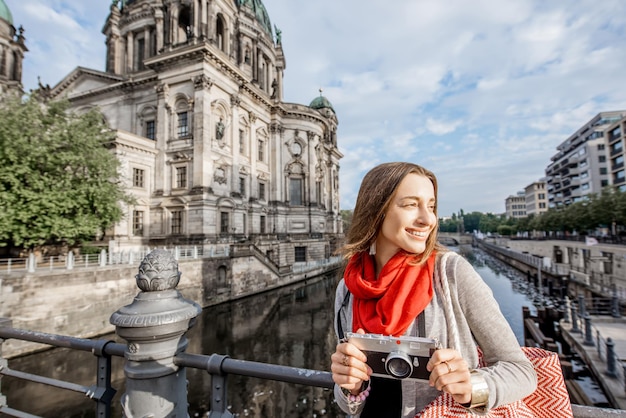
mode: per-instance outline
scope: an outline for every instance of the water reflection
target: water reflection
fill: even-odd
[[[336,344],[333,328],[332,306],[337,277],[328,277],[304,284],[285,288],[205,309],[190,332],[188,353],[226,354],[233,358],[320,370],[329,370],[329,358]],[[288,384],[238,376],[228,376],[228,404],[233,415],[241,417],[343,417],[334,403],[331,390]],[[94,403],[83,396],[5,377],[2,381],[2,392],[8,396],[8,406],[45,417],[94,417],[95,413]],[[532,306],[532,297],[523,293],[523,279],[511,269],[480,252],[466,255],[489,285],[520,342],[523,340],[521,306]],[[94,385],[96,361],[91,354],[61,349],[56,349],[10,361],[9,366],[14,369],[41,374],[86,385]],[[189,369],[187,373],[189,382],[189,413],[191,417],[205,416],[210,407],[211,388],[209,375],[203,371]],[[118,405],[123,388],[122,359],[114,358],[113,386],[118,390],[114,402],[113,416],[120,417],[122,413]],[[103,338],[116,339],[115,334]]]

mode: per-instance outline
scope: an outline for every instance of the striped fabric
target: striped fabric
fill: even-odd
[[[562,371],[558,354],[544,349],[531,347],[522,347],[523,351],[533,364],[537,373],[538,381],[537,389],[528,397],[510,404],[493,408],[485,415],[480,416],[490,418],[572,418],[573,414]],[[477,415],[468,413],[466,409],[454,401],[451,395],[444,392],[421,412],[417,414],[415,418],[455,418],[476,417]]]

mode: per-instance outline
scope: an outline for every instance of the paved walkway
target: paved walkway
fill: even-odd
[[[560,322],[563,338],[582,358],[591,369],[611,402],[621,409],[626,410],[626,381],[624,367],[626,363],[626,318],[613,318],[609,316],[591,316],[591,334],[593,341],[593,345],[586,345],[585,326],[584,322],[578,324],[579,332],[572,332],[572,322]],[[617,377],[611,377],[607,375],[606,348],[606,342],[610,337],[614,344],[614,350],[618,359],[615,369]],[[600,339],[600,350],[598,350],[598,343]]]

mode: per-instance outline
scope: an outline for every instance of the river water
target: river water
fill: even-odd
[[[308,282],[205,309],[194,327],[188,332],[189,346],[186,352],[201,354],[226,354],[233,358],[320,370],[329,370],[329,358],[336,344],[333,328],[332,306],[337,277],[320,277]],[[247,417],[339,417],[343,416],[333,403],[331,390],[229,375],[227,401],[234,416]],[[523,338],[522,307],[527,306],[536,312],[533,302],[542,303],[533,287],[518,273],[480,251],[476,250],[466,256],[490,287],[521,345]],[[2,381],[2,394],[6,395],[9,407],[45,417],[94,417],[94,404],[82,395],[4,377]],[[41,374],[86,385],[94,384],[96,363],[91,354],[55,348],[45,352],[10,360],[9,365],[12,369]],[[190,369],[186,371],[189,383],[189,417],[204,417],[210,406],[210,378],[206,372]],[[113,416],[122,416],[119,399],[124,390],[123,383],[122,359],[114,358],[113,386],[119,391],[115,397]],[[101,338],[116,339],[115,334]]]

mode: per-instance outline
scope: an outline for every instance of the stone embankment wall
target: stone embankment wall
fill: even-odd
[[[542,257],[549,257],[552,263],[563,266],[575,274],[579,272],[588,277],[591,285],[605,287],[614,284],[621,296],[626,290],[626,245],[600,244],[588,245],[584,242],[561,240],[511,240],[502,238],[494,241],[496,245],[520,252]]]
[[[139,262],[133,266],[111,266],[88,269],[27,273],[23,272],[0,276],[0,317],[9,318],[15,328],[83,338],[90,338],[113,332],[115,328],[108,322],[112,313],[131,303],[140,290],[137,286],[135,277],[138,271]],[[179,261],[179,270],[182,274],[177,288],[183,296],[205,307],[269,290],[322,274],[334,269],[328,266],[309,270],[304,273],[280,274],[253,256],[230,258],[205,258]],[[3,357],[9,358],[47,348],[42,345],[14,340],[7,340],[2,345]]]

